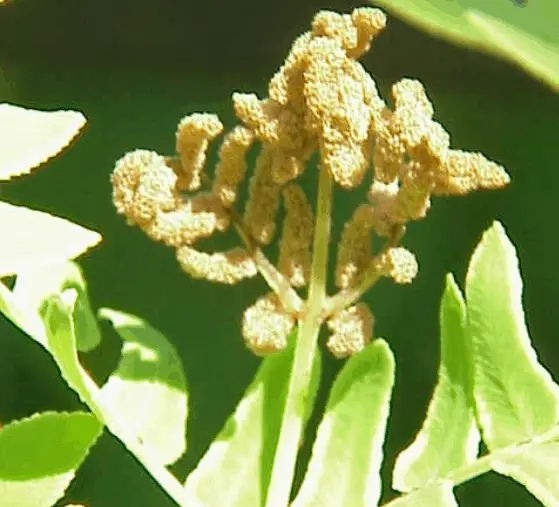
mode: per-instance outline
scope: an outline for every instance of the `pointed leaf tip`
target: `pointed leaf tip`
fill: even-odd
[[[472,344],[474,372],[474,397],[484,440],[490,450],[529,440],[551,429],[559,421],[559,387],[553,381],[551,376],[539,362],[530,342],[522,305],[522,281],[515,249],[500,223],[495,222],[484,234],[472,257],[466,280],[466,291],[468,322],[467,332]]]
[[[302,485],[292,507],[306,507],[325,505],[332,507],[363,507],[377,504],[381,493],[380,470],[383,458],[383,447],[395,372],[395,361],[388,344],[383,339],[376,339],[360,352],[348,359],[335,381],[331,390],[324,417],[319,426],[310,462]]]
[[[426,418],[421,429],[412,444],[399,455],[396,461],[393,477],[393,488],[403,492],[407,492],[424,487],[432,482],[443,478],[451,471],[472,462],[477,456],[480,437],[477,428],[472,397],[473,384],[470,345],[465,334],[466,318],[466,308],[462,295],[452,275],[447,275],[440,313],[441,356],[437,384],[430,402]]]
[[[262,507],[270,477],[282,416],[293,355],[293,344],[297,331],[293,331],[289,341],[290,345],[285,349],[266,357],[262,362],[255,377],[232,415],[187,480],[185,486],[186,496],[192,504],[207,507]],[[320,375],[320,355],[316,355],[311,375],[311,386],[304,404],[307,417],[315,397]]]
[[[0,107],[0,139],[2,139],[2,149],[0,153],[0,181],[30,172],[34,168],[43,163],[66,147],[86,123],[86,117],[79,111],[40,111],[4,103]]]
[[[0,250],[0,277],[16,274],[30,268],[34,268],[48,264],[76,258],[99,243],[103,237],[97,232],[86,228],[65,219],[47,213],[0,201],[0,236],[5,241]]]

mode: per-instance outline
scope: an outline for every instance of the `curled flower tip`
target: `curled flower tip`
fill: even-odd
[[[372,38],[384,28],[386,24],[386,17],[384,13],[378,9],[370,8],[360,8],[354,10],[351,15],[343,15],[330,11],[320,11],[314,18],[312,24],[312,33],[317,36],[323,36],[338,39],[350,58],[358,58],[369,49]]]
[[[337,287],[344,289],[353,285],[372,260],[371,235],[371,231],[375,223],[375,215],[374,210],[370,205],[362,204],[355,211],[353,215],[345,224],[337,249],[337,258],[335,275]]]
[[[270,293],[258,299],[256,303],[245,310],[243,315],[242,332],[247,347],[260,357],[283,349],[287,346],[287,338],[294,325],[294,318],[286,313],[281,306],[278,297],[273,293]]]
[[[334,356],[338,358],[343,358],[354,354],[362,350],[371,340],[373,333],[373,328],[374,318],[368,307],[365,303],[360,303],[345,309],[332,317],[327,323],[328,327],[332,333],[327,342],[327,347]]]
[[[254,171],[249,183],[249,193],[244,212],[244,221],[248,228],[253,238],[261,244],[269,244],[272,240],[274,236],[276,228],[276,218],[279,207],[281,187],[273,181],[271,170],[274,158],[272,152],[268,148],[263,147],[258,156],[255,164]]]
[[[219,199],[224,207],[229,208],[233,205],[237,198],[238,192],[238,186],[244,179],[246,173],[247,167],[245,156],[254,139],[254,134],[249,130],[242,126],[237,126],[227,134],[225,136],[219,152],[219,160],[216,166],[214,180],[212,187],[212,191]]]
[[[161,211],[172,211],[180,204],[181,198],[175,188],[177,180],[176,174],[166,163],[164,157],[152,151],[142,150],[137,150],[127,154],[118,161],[111,176],[111,181],[113,189],[113,202],[118,212],[126,216],[129,222],[143,227],[156,217]]]
[[[257,273],[256,266],[247,252],[240,248],[234,248],[225,252],[210,254],[198,251],[188,246],[182,246],[176,250],[177,258],[182,269],[188,274],[195,278],[202,278],[212,282],[216,282],[226,284],[234,284],[243,279],[255,277]]]
[[[201,185],[201,176],[204,166],[206,158],[206,152],[210,141],[217,137],[223,129],[223,126],[216,114],[196,113],[185,117],[181,121],[178,126],[176,137],[176,150],[180,157],[181,165],[181,169],[179,184],[182,190],[197,190]]]
[[[225,231],[229,225],[230,218],[215,195],[205,192],[196,195],[187,202],[183,202],[181,206],[171,212],[159,213],[145,229],[149,237],[156,241],[160,241],[168,246],[177,247],[184,245],[191,245],[200,239],[209,237],[216,231]]]
[[[286,212],[279,249],[278,270],[285,275],[294,287],[303,287],[308,283],[311,263],[311,246],[314,223],[313,212],[300,185],[292,184],[283,189],[283,195]]]
[[[361,7],[353,10],[351,16],[353,23],[357,30],[358,40],[356,47],[352,51],[348,51],[348,56],[358,59],[361,55],[369,50],[372,39],[386,27],[387,17],[380,9]]]
[[[417,261],[413,253],[402,247],[395,247],[389,249],[375,261],[378,270],[385,276],[391,277],[396,284],[410,284],[417,274],[418,270],[418,266]]]
[[[480,153],[474,153],[457,150],[450,150],[440,174],[435,188],[434,193],[443,195],[452,194],[465,194],[478,189],[495,189],[503,187],[510,182],[510,178],[503,167],[489,160]]]
[[[273,101],[268,99],[260,100],[256,94],[248,93],[238,93],[233,93],[232,98],[235,114],[239,120],[243,122],[248,128],[254,132],[259,141],[264,143],[275,144],[279,143],[279,135],[278,131],[279,125],[278,115],[280,111],[279,106]]]

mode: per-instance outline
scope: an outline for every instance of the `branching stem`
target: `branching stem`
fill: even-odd
[[[347,289],[342,290],[335,295],[326,300],[322,317],[325,319],[350,306],[360,299],[379,279],[383,275],[378,269],[377,260],[391,248],[397,247],[405,231],[404,225],[396,225],[392,233],[385,243],[380,251],[371,262],[369,267],[363,273],[356,285]]]
[[[266,507],[287,507],[290,498],[299,444],[303,431],[306,400],[309,389],[314,358],[317,350],[317,341],[322,320],[321,316],[324,302],[326,298],[326,284],[332,201],[332,179],[326,167],[320,167],[313,248],[313,258],[307,304],[303,315],[299,322],[297,341],[295,345],[294,356],[289,379],[289,384],[279,437],[274,459],[271,477],[266,500]]]
[[[262,252],[248,231],[242,219],[236,211],[232,208],[227,210],[241,240],[249,253],[259,272],[265,280],[270,288],[278,297],[285,311],[295,316],[299,316],[303,308],[303,302],[284,275],[272,264]]]

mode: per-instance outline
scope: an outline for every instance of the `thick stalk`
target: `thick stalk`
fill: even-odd
[[[308,299],[304,314],[299,322],[297,341],[295,345],[294,356],[290,374],[288,390],[267,496],[266,507],[286,507],[289,503],[299,445],[304,427],[304,420],[306,399],[310,383],[313,363],[317,348],[317,341],[321,324],[322,307],[326,297],[326,283],[332,200],[332,180],[327,168],[321,166],[319,173],[319,184],[316,211],[316,218],[313,245],[313,252]]]

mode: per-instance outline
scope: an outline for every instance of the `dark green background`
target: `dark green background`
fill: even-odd
[[[39,171],[2,187],[3,198],[64,216],[102,232],[105,243],[82,259],[94,307],[108,306],[140,315],[165,333],[181,352],[191,393],[188,452],[175,469],[182,478],[193,467],[236,404],[259,363],[245,349],[239,332],[241,313],[264,289],[258,279],[228,288],[190,279],[179,270],[172,251],[149,241],[140,231],[126,227],[112,207],[109,176],[116,159],[136,147],[172,152],[176,124],[186,113],[203,110],[218,113],[229,126],[233,123],[229,94],[235,90],[264,92],[267,81],[283,60],[294,37],[307,29],[313,13],[324,6],[347,12],[356,5],[351,2],[284,1],[273,4],[243,0],[234,2],[140,1],[15,0],[0,10],[0,99],[29,107],[81,109],[88,118],[88,126],[71,149]],[[393,81],[407,75],[423,80],[436,107],[436,117],[452,133],[454,147],[482,152],[506,166],[514,180],[507,190],[436,201],[426,220],[411,226],[404,243],[417,253],[421,273],[411,287],[395,287],[384,281],[368,297],[376,318],[376,333],[388,339],[397,357],[397,378],[386,446],[386,481],[398,451],[407,445],[420,424],[435,380],[438,357],[438,309],[445,273],[451,270],[462,284],[469,257],[483,230],[496,218],[502,221],[519,252],[525,284],[525,305],[531,334],[542,361],[556,376],[559,371],[558,322],[555,303],[559,290],[556,192],[559,185],[559,96],[502,62],[431,39],[392,18],[364,62],[385,95]],[[0,421],[5,422],[46,408],[69,409],[77,407],[76,397],[66,389],[48,355],[3,319],[0,323]],[[96,507],[173,505],[112,437],[105,436],[93,450],[68,493],[67,499]],[[456,490],[462,506],[538,505],[521,487],[495,475],[488,475]],[[102,377],[114,363],[116,339],[107,328],[105,346],[84,359]],[[358,200],[350,194],[338,193],[335,204],[344,217]],[[340,364],[325,355],[326,386]]]

